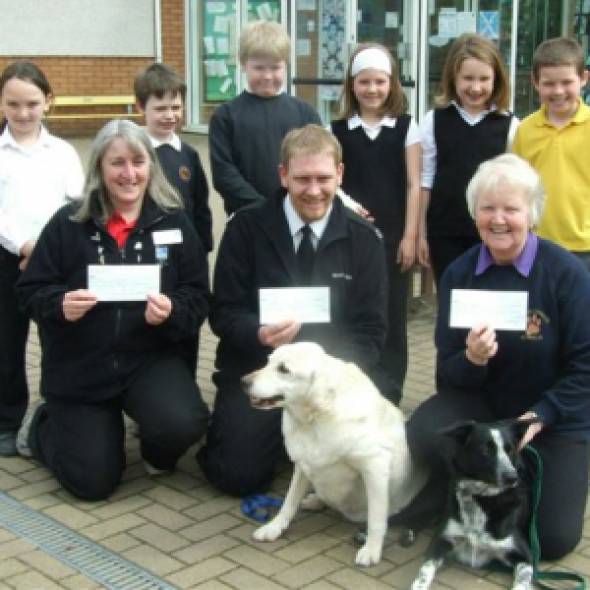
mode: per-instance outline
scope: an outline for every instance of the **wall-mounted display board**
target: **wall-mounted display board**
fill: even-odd
[[[236,42],[236,6],[234,0],[206,0],[202,2],[203,12],[202,16],[203,28],[203,79],[205,83],[205,98],[206,102],[221,101],[226,101],[236,96]]]
[[[237,77],[239,70],[237,60],[238,29],[235,0],[206,0],[202,2],[203,44],[203,79],[205,83],[205,102],[220,102],[229,100],[235,97],[237,92]],[[247,9],[248,20],[267,20],[278,21],[280,17],[280,0],[248,0]]]

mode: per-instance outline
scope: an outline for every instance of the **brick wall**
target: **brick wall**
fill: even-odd
[[[161,0],[161,11],[163,47],[163,61],[176,69],[179,73],[183,73],[186,77],[185,64],[185,40],[186,39],[184,1],[182,0]]]
[[[133,93],[133,80],[138,71],[153,61],[153,58],[140,57],[44,57],[25,58],[35,62],[45,73],[56,95],[125,95]],[[185,31],[184,0],[161,0],[163,60],[185,75]],[[48,122],[48,126],[53,133],[64,137],[93,135],[105,122],[103,118],[89,120],[61,120]],[[21,56],[0,56],[0,70],[16,59]],[[92,112],[88,107],[84,112]],[[118,110],[124,111],[124,107]]]

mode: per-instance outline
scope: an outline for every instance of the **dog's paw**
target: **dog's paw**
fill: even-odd
[[[369,543],[366,543],[357,553],[355,560],[356,565],[360,566],[365,567],[378,564],[381,558],[381,546],[377,547],[377,548],[369,546]]]
[[[275,522],[276,519],[267,524],[258,528],[253,532],[253,536],[254,540],[259,541],[273,541],[279,538],[284,529],[279,523]]]
[[[319,511],[325,508],[324,502],[313,492],[306,495],[301,504],[301,509],[308,511]]]
[[[418,578],[413,581],[410,590],[428,590],[430,587],[430,583],[426,582],[422,579]]]
[[[530,590],[532,586],[533,575],[534,573],[532,565],[528,563],[523,562],[516,565],[514,572],[514,577],[513,584],[511,590]]]
[[[410,590],[429,590],[434,579],[436,572],[443,562],[443,559],[430,559],[422,564],[417,576],[413,582]]]

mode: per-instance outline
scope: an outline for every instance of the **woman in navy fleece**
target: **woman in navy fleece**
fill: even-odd
[[[539,421],[529,426],[521,444],[532,443],[543,459],[544,469],[538,526],[543,559],[557,559],[571,551],[581,538],[588,485],[590,424],[590,279],[582,264],[571,254],[549,241],[540,238],[531,232],[542,212],[544,197],[538,174],[525,162],[513,154],[504,154],[481,164],[467,189],[467,201],[482,241],[452,263],[442,276],[435,339],[437,350],[437,393],[419,407],[408,422],[408,438],[414,455],[432,459],[441,443],[437,430],[458,420],[469,419],[484,421],[516,417],[538,417]],[[525,331],[496,331],[489,325],[481,324],[469,330],[449,327],[451,293],[452,289],[474,289],[500,291],[524,291],[528,293],[527,325]]]

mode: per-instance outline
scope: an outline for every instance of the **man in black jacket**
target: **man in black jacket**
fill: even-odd
[[[280,172],[281,182],[287,193],[241,210],[230,219],[219,249],[214,280],[214,297],[210,322],[213,330],[219,337],[214,380],[218,388],[213,416],[207,436],[207,445],[198,452],[197,459],[210,481],[226,492],[237,495],[263,491],[272,479],[275,466],[283,452],[279,411],[262,412],[251,408],[240,384],[242,375],[264,366],[269,353],[278,346],[293,341],[314,341],[322,345],[328,353],[356,363],[370,374],[379,360],[386,329],[385,307],[386,287],[385,264],[381,236],[372,225],[346,208],[334,197],[342,179],[341,147],[331,133],[316,125],[309,125],[288,134],[282,143]],[[260,325],[259,292],[261,288],[308,286],[329,286],[330,300],[330,323],[302,323],[292,320],[269,325]],[[306,239],[311,239],[312,276],[305,278],[296,253]]]

